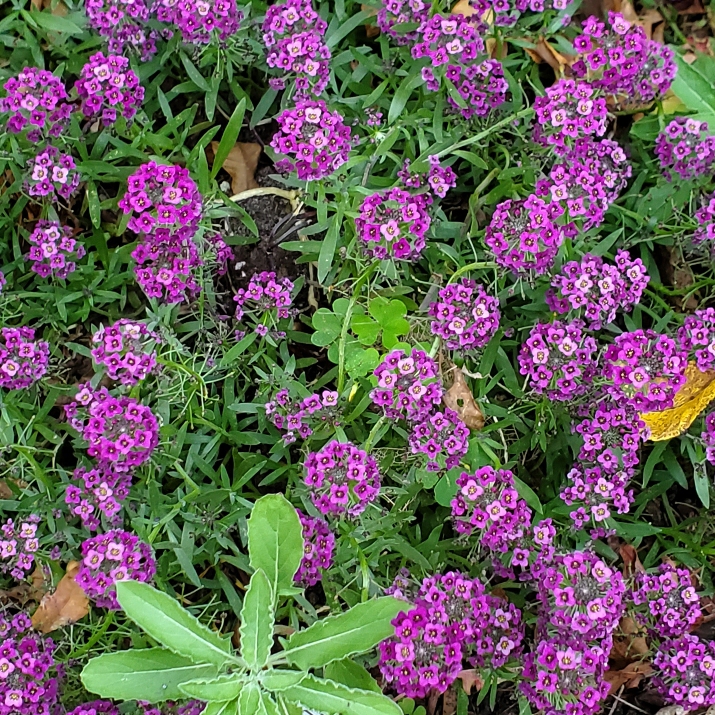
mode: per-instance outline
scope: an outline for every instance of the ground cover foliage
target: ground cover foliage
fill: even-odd
[[[276,3],[214,0],[5,0],[0,15],[0,715],[129,713],[190,715],[412,714],[696,712],[715,706],[711,491],[715,457],[715,320],[713,260],[715,249],[715,72],[710,9],[700,4],[567,2],[559,0],[286,0]]]

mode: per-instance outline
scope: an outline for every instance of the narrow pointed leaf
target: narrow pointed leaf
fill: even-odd
[[[298,685],[281,692],[281,697],[287,700],[298,703],[307,709],[325,713],[333,713],[337,715],[401,715],[402,711],[396,703],[385,696],[378,693],[349,688],[327,680],[322,680],[309,675]]]
[[[254,569],[262,569],[269,579],[275,598],[286,589],[293,587],[293,580],[303,556],[303,545],[302,528],[295,509],[281,494],[272,494],[260,498],[255,504],[248,522],[248,539],[250,562]]]
[[[241,624],[240,629],[242,657],[250,669],[256,671],[264,667],[268,659],[273,643],[274,609],[272,588],[264,571],[260,568],[252,576],[245,596],[241,613]]]
[[[245,686],[240,695],[238,701],[238,706],[237,711],[238,715],[256,715],[261,702],[261,693],[257,682],[251,681]]]
[[[151,636],[167,648],[190,659],[196,663],[212,663],[220,667],[231,659],[231,644],[202,624],[182,607],[175,599],[145,583],[134,581],[121,581],[116,584],[117,598],[126,615]]]
[[[342,659],[351,655],[368,651],[383,640],[391,636],[395,632],[391,622],[397,614],[409,608],[409,604],[389,596],[359,604],[344,613],[316,622],[308,628],[292,635],[288,641],[285,652],[288,661],[302,670],[324,666],[333,661]]]
[[[236,699],[231,701],[216,701],[208,702],[201,715],[236,715],[238,704]]]
[[[261,691],[261,701],[257,715],[279,715],[279,712],[276,703],[271,696],[267,693]]]
[[[261,675],[261,683],[264,688],[272,692],[279,691],[298,684],[306,677],[307,673],[300,671],[270,669]]]
[[[86,689],[103,697],[121,700],[145,700],[153,703],[183,698],[183,694],[179,688],[180,685],[192,680],[216,677],[217,668],[212,664],[197,665],[189,659],[162,648],[150,648],[152,649],[123,651],[102,655],[89,661],[82,671],[81,680]]]
[[[246,681],[238,675],[232,674],[219,676],[218,678],[197,680],[192,681],[182,684],[180,687],[181,692],[188,697],[194,698],[205,701],[215,700],[224,702],[237,699]]]

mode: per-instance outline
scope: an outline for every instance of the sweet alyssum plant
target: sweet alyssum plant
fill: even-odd
[[[107,653],[91,660],[81,674],[86,690],[118,700],[143,700],[151,703],[192,698],[207,702],[203,715],[299,715],[304,709],[338,715],[400,715],[401,709],[381,692],[366,670],[344,658],[368,651],[393,633],[392,619],[409,605],[391,597],[381,597],[358,605],[341,614],[323,619],[281,641],[282,649],[275,648],[274,630],[276,606],[280,600],[301,592],[293,583],[303,555],[302,528],[296,511],[282,495],[274,494],[258,499],[248,522],[249,561],[255,570],[248,585],[240,615],[241,652],[235,652],[229,639],[210,630],[168,595],[145,583],[125,580],[116,584],[117,598],[125,614],[163,647]],[[314,672],[322,669],[322,678]]]

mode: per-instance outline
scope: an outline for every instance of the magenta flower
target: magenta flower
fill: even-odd
[[[26,388],[39,380],[47,372],[49,360],[49,344],[44,341],[35,341],[35,330],[27,327],[18,328],[1,328],[0,333],[0,387],[12,390]]]
[[[83,245],[74,238],[72,229],[67,226],[62,226],[57,222],[53,221],[39,220],[27,240],[32,246],[25,259],[34,262],[30,269],[43,278],[52,276],[63,279],[76,270],[76,261],[80,260],[86,253]]]
[[[335,548],[335,537],[328,524],[324,519],[307,515],[298,509],[297,511],[302,527],[302,534],[304,542],[304,553],[299,569],[295,576],[295,582],[304,587],[310,587],[322,580],[322,571],[329,569],[332,565]]]

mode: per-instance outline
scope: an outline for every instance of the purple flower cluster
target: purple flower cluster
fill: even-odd
[[[332,565],[335,548],[335,537],[324,519],[307,515],[298,509],[297,512],[301,523],[304,546],[303,556],[298,571],[295,576],[295,582],[303,587],[310,587],[322,580],[322,571],[328,569]]]
[[[115,582],[129,580],[144,582],[151,581],[156,572],[156,563],[150,546],[140,540],[135,534],[117,529],[96,536],[82,542],[81,547],[82,560],[75,581],[95,603],[98,607],[113,610],[121,609],[116,597]]]
[[[287,445],[296,442],[296,434],[303,439],[307,439],[322,425],[337,425],[339,394],[334,391],[324,390],[321,394],[315,393],[297,402],[291,399],[289,389],[282,389],[276,393],[275,398],[265,404],[266,414],[277,428],[287,432],[283,437],[283,443]]]
[[[76,261],[80,260],[85,254],[85,247],[73,237],[72,229],[67,226],[62,226],[57,222],[53,221],[39,220],[27,240],[32,246],[25,259],[33,262],[31,270],[44,278],[51,275],[63,279],[76,270]]]
[[[630,311],[640,300],[649,280],[645,267],[640,259],[631,259],[627,251],[619,250],[616,255],[615,266],[605,262],[602,257],[589,254],[584,255],[581,261],[572,261],[564,265],[560,272],[552,279],[551,290],[546,293],[546,301],[550,309],[561,314],[568,313],[570,317],[582,318],[588,327],[593,330],[598,330],[614,321],[618,310]]]
[[[685,318],[684,325],[678,330],[678,340],[682,348],[688,352],[688,356],[694,356],[698,370],[707,371],[715,368],[715,309],[711,308],[698,310]]]
[[[3,87],[7,96],[0,98],[0,112],[8,115],[6,126],[8,131],[15,134],[25,131],[29,142],[36,144],[46,137],[58,137],[65,127],[71,113],[71,105],[67,103],[68,98],[65,88],[60,79],[48,71],[32,67],[26,67],[15,77],[8,78]]]
[[[692,583],[690,571],[684,568],[680,569],[669,562],[662,563],[655,574],[641,573],[637,575],[636,583],[631,596],[634,604],[644,607],[636,610],[636,618],[655,638],[669,638],[678,637],[688,632],[696,623],[701,616],[700,599]]]
[[[578,319],[568,323],[558,321],[548,324],[539,323],[532,329],[528,338],[522,346],[518,357],[521,374],[527,376],[534,391],[556,401],[570,401],[585,394],[597,372],[597,361],[598,345],[595,339],[587,334],[583,322]]]
[[[715,194],[713,194],[703,206],[695,212],[695,218],[699,225],[695,231],[692,238],[694,245],[707,244],[711,254],[715,253]]]
[[[67,713],[67,715],[120,715],[118,708],[109,701],[107,700],[96,700],[79,705]]]
[[[73,158],[68,154],[62,154],[55,146],[48,146],[33,158],[27,172],[24,185],[27,192],[31,197],[37,197],[45,199],[49,202],[54,202],[58,196],[68,200],[79,186],[80,176]]]
[[[662,97],[670,87],[677,71],[673,50],[664,44],[649,40],[643,27],[629,22],[619,13],[609,12],[607,24],[592,15],[583,24],[583,33],[572,42],[582,57],[571,66],[574,76],[580,79],[586,79],[603,94],[612,95],[618,108],[647,104]]]
[[[489,295],[482,286],[471,280],[464,278],[458,283],[450,284],[440,289],[437,301],[430,304],[428,313],[434,319],[431,323],[431,330],[433,334],[440,337],[447,349],[462,352],[468,352],[485,346],[495,334],[499,326],[500,314],[498,298]]]
[[[684,635],[677,639],[666,641],[660,644],[653,660],[655,674],[652,683],[668,703],[684,706],[689,711],[696,710],[715,705],[715,644],[711,641],[704,641],[693,635]]]
[[[596,142],[590,137],[583,137],[576,140],[573,146],[563,152],[558,163],[552,167],[548,180],[544,180],[536,187],[545,195],[549,194],[551,202],[558,202],[571,219],[583,218],[585,231],[603,223],[605,213],[611,204],[616,200],[632,174],[632,169],[622,148],[616,142],[606,139]]]
[[[426,234],[431,224],[431,219],[427,211],[428,200],[425,194],[413,194],[398,187],[376,192],[364,198],[361,204],[359,216],[354,219],[358,237],[362,244],[364,252],[368,257],[382,259],[392,258],[397,260],[414,261],[419,258],[426,245]]]
[[[101,326],[92,336],[93,347],[91,352],[94,364],[103,366],[111,379],[120,381],[124,385],[133,385],[147,377],[157,367],[156,354],[153,348],[160,337],[143,323],[128,319],[120,319],[110,327]]]
[[[388,35],[399,45],[405,45],[412,44],[419,36],[418,30],[404,30],[397,26],[415,23],[421,25],[427,17],[431,6],[427,0],[384,0],[377,14],[377,26],[381,32]]]
[[[427,172],[416,172],[411,170],[411,163],[409,159],[405,159],[402,168],[396,173],[406,188],[413,189],[421,189],[426,186],[432,194],[440,198],[444,198],[450,189],[456,186],[457,177],[453,169],[448,166],[442,166],[437,155],[428,155],[429,167]],[[427,200],[430,205],[431,200]]]
[[[706,449],[706,458],[711,464],[715,465],[715,412],[712,412],[705,417],[704,429],[701,436]]]
[[[290,314],[289,308],[292,303],[291,293],[294,288],[293,282],[287,278],[278,279],[275,272],[263,272],[252,275],[247,288],[238,290],[234,298],[236,305],[235,318],[240,321],[245,317],[251,317],[257,324],[255,331],[264,336],[268,331],[267,322],[289,318]]]
[[[715,167],[715,137],[708,134],[708,123],[687,117],[675,117],[658,136],[655,143],[655,152],[667,179],[672,180],[672,172],[682,179],[687,180],[697,179],[702,176],[711,176]]]
[[[553,145],[557,154],[562,154],[580,137],[601,136],[605,133],[607,125],[607,108],[605,100],[599,96],[597,90],[587,82],[568,79],[561,79],[546,90],[546,95],[537,97],[534,102],[537,120],[539,126],[535,138],[543,139],[547,144]]]
[[[0,333],[0,387],[12,390],[27,388],[42,377],[47,372],[49,360],[49,344],[44,341],[35,341],[35,331],[27,326],[17,328],[1,328]]]
[[[78,467],[74,472],[72,479],[72,483],[67,486],[65,497],[65,503],[69,505],[72,513],[80,517],[83,526],[90,531],[97,531],[100,526],[100,514],[103,514],[112,526],[118,526],[117,521],[122,522],[117,517],[121,509],[122,502],[127,498],[132,481],[131,474],[124,471],[120,472],[114,470],[110,463],[101,463],[95,468]]]
[[[28,572],[32,570],[35,560],[35,554],[39,547],[39,541],[37,537],[37,525],[41,518],[35,515],[31,515],[24,521],[16,522],[9,518],[0,528],[0,573],[9,573],[12,578],[18,580],[23,580]]]
[[[284,73],[282,77],[270,79],[271,88],[280,90],[285,88],[289,79],[295,88],[297,97],[319,96],[328,84],[330,51],[323,39],[327,29],[327,24],[313,8],[311,0],[285,0],[268,7],[263,25],[263,41],[268,51],[266,61],[269,67],[281,69]]]
[[[476,10],[476,16],[480,18],[484,18],[486,13],[491,13],[494,25],[498,27],[511,27],[517,22],[522,13],[529,6],[527,0],[469,0],[470,7]],[[542,0],[542,5],[548,4]]]
[[[32,622],[26,613],[18,613],[10,620],[0,611],[0,672],[0,715],[50,715],[56,711],[59,704],[59,694],[56,662],[54,656],[56,646],[53,640],[31,632]]]
[[[685,369],[687,365],[687,353],[678,347],[674,340],[665,335],[656,333],[651,330],[638,330],[619,335],[607,349],[604,356],[604,375],[610,382],[606,390],[617,401],[624,401],[640,412],[657,411],[672,407],[674,394],[685,382]]]
[[[119,55],[105,56],[101,51],[90,57],[88,63],[83,66],[80,77],[74,85],[82,102],[82,112],[88,119],[99,119],[104,126],[112,126],[120,115],[129,121],[134,117],[144,98],[144,89],[141,85],[138,77],[129,67],[129,60]]]
[[[100,463],[110,465],[113,470],[124,472],[147,461],[158,444],[159,438],[159,428],[157,420],[150,408],[127,396],[113,397],[104,387],[94,390],[87,384],[79,385],[79,390],[72,402],[65,406],[65,413],[71,426],[79,432],[81,436],[88,444],[87,453],[92,457],[98,459]]]
[[[174,701],[165,701],[159,706],[153,705],[145,701],[137,701],[139,712],[143,715],[201,715],[205,708],[205,702],[191,699],[181,704]]]
[[[460,460],[466,453],[469,447],[468,440],[471,433],[454,410],[445,407],[444,412],[435,412],[414,426],[409,437],[409,445],[412,453],[424,455],[427,462],[426,467],[427,471],[434,472],[451,469],[459,465]]]
[[[86,0],[85,7],[90,27],[98,32],[100,36],[107,38],[109,53],[121,55],[133,52],[139,55],[142,61],[148,61],[156,52],[157,32],[145,25],[150,18],[150,6],[146,0]]]
[[[524,500],[520,498],[515,487],[513,472],[504,469],[496,470],[490,466],[479,467],[473,475],[463,472],[457,479],[457,494],[450,504],[455,529],[459,534],[470,535],[477,534],[478,544],[493,552],[506,553],[524,540],[531,521],[532,512]],[[523,565],[523,549],[514,549],[511,565]]]
[[[181,33],[183,41],[188,44],[201,45],[209,44],[215,35],[221,42],[238,32],[243,15],[237,8],[237,0],[158,0],[155,9],[158,20],[175,25]]]
[[[527,275],[532,271],[539,275],[546,272],[552,265],[566,234],[564,228],[557,226],[555,222],[564,210],[556,203],[547,203],[534,194],[525,199],[517,201],[509,199],[497,205],[490,222],[486,230],[484,240],[498,264],[510,270],[516,275]]]
[[[354,517],[363,512],[368,505],[378,497],[380,490],[380,475],[375,460],[368,454],[351,443],[343,443],[333,440],[327,444],[318,452],[310,452],[305,460],[305,483],[310,492],[311,499],[316,508],[323,514]]]
[[[175,231],[183,229],[191,229],[193,235],[201,215],[201,196],[196,185],[185,168],[175,165],[164,165],[151,161],[139,167],[127,180],[128,190],[118,204],[125,215],[129,215],[128,228],[138,234],[148,234],[159,228]]]
[[[439,378],[439,371],[436,362],[423,351],[413,348],[408,356],[401,350],[394,350],[386,355],[373,373],[377,380],[377,387],[371,391],[370,396],[373,402],[382,409],[386,417],[393,419],[405,419],[410,423],[420,422],[429,416],[442,399],[443,390]]]
[[[274,150],[285,157],[276,162],[276,170],[280,172],[296,172],[299,180],[318,180],[329,176],[347,161],[352,144],[351,132],[338,111],[330,111],[323,100],[308,100],[298,99],[294,108],[284,110],[277,118],[279,129],[272,139],[271,146]]]
[[[429,91],[437,91],[448,81],[456,89],[461,101],[456,100],[450,91],[446,98],[452,108],[466,118],[486,116],[489,112],[504,102],[509,88],[500,61],[485,57],[485,46],[478,27],[462,15],[452,15],[447,17],[437,14],[422,23],[418,30],[419,40],[412,48],[412,59],[428,58],[430,64],[422,69],[422,77]]]

